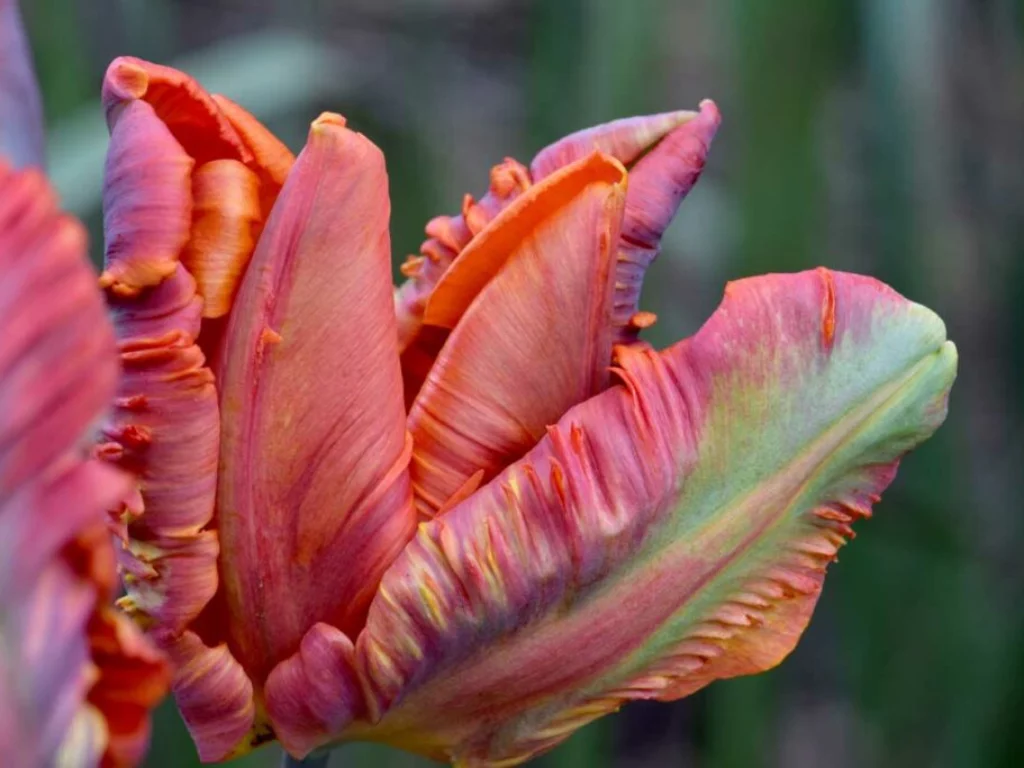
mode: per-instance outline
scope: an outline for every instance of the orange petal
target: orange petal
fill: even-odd
[[[275,188],[275,194],[284,183],[295,159],[294,154],[253,116],[240,106],[226,97],[219,94],[213,94],[212,98],[252,154],[262,181]]]
[[[387,186],[382,155],[366,138],[345,128],[342,118],[325,114],[313,124],[307,145],[289,175],[241,287],[225,338],[222,384],[223,440],[218,502],[223,574],[232,621],[232,644],[244,666],[261,682],[274,664],[293,653],[309,626],[321,620],[353,635],[358,629],[381,574],[411,535],[414,522],[407,476],[408,452],[390,277]]]
[[[100,285],[124,296],[134,296],[144,288],[157,285],[175,270],[181,251],[188,239],[191,225],[192,201],[190,176],[194,163],[150,106],[143,102],[133,102],[125,106],[113,130],[105,168],[103,199],[104,204],[105,268]]]
[[[181,256],[182,262],[196,279],[199,293],[204,299],[203,316],[210,318],[222,317],[229,311],[239,284],[253,252],[256,232],[262,225],[259,180],[255,173],[237,160],[214,160],[196,169],[192,176],[193,222],[188,244]]]
[[[527,451],[566,410],[607,386],[612,341],[610,323],[614,249],[625,195],[625,171],[619,163],[596,153],[560,171],[519,198],[492,222],[457,259],[434,290],[425,314],[426,322],[455,328],[436,361],[410,413],[409,422],[415,445],[411,470],[418,511],[434,515],[479,470],[486,480]]]
[[[427,224],[426,233],[429,239],[421,246],[421,256],[411,257],[402,269],[408,279],[396,291],[395,298],[406,405],[411,405],[447,336],[445,329],[423,327],[423,315],[432,291],[454,259],[487,224],[531,185],[529,170],[513,159],[508,158],[491,169],[489,190],[478,202],[467,194],[461,215],[436,217]]]

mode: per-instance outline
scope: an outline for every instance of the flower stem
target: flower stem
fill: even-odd
[[[282,768],[327,768],[331,753],[328,749],[319,752],[315,752],[302,759],[297,759],[285,753],[282,764]]]

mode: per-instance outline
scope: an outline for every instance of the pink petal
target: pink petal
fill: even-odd
[[[363,696],[354,669],[355,647],[348,637],[332,626],[318,623],[305,634],[297,653],[277,666],[268,678],[266,686],[266,706],[277,737],[291,755],[302,758],[315,748],[326,744],[362,711]]]
[[[625,172],[617,162],[597,153],[564,169],[519,198],[469,245],[434,290],[424,317],[429,324],[455,328],[440,354],[409,415],[409,427],[415,444],[411,472],[417,507],[422,514],[432,515],[479,470],[487,480],[528,450],[567,409],[607,386],[612,341],[610,324],[614,245],[625,192]]]
[[[678,127],[696,118],[697,114],[691,111],[678,111],[666,113],[621,119],[582,130],[571,134],[546,147],[535,156],[530,165],[530,171],[536,183],[552,173],[595,152],[600,152],[610,155],[626,166],[630,165]]]
[[[820,270],[793,275],[769,276],[729,284],[723,304],[696,336],[659,354],[643,348],[620,347],[621,384],[572,409],[531,452],[445,516],[421,526],[417,535],[385,576],[357,644],[357,670],[369,698],[370,724],[355,721],[345,732],[379,738],[461,765],[514,765],[558,743],[578,727],[633,700],[682,696],[714,679],[759,671],[782,661],[804,629],[828,563],[894,475],[899,458],[942,424],[957,358],[938,317],[871,279]]]
[[[222,385],[223,440],[218,502],[223,572],[231,618],[232,644],[244,666],[260,683],[276,663],[292,655],[309,626],[321,620],[349,634],[359,629],[380,576],[411,536],[414,521],[407,476],[408,450],[390,279],[387,188],[382,155],[366,138],[345,128],[340,117],[325,114],[312,125],[308,144],[289,175],[240,290],[225,339]]]
[[[45,133],[40,96],[30,50],[20,15],[18,0],[0,0],[0,156],[17,166],[45,166]]]
[[[144,102],[132,102],[124,107],[113,130],[106,165],[104,183],[104,230],[106,245],[105,268],[100,285],[126,297],[136,296],[141,289],[157,285],[174,271],[190,233],[192,214],[191,174],[195,164],[150,106]]]

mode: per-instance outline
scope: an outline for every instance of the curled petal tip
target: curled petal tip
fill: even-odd
[[[331,127],[336,128],[347,128],[347,121],[342,115],[330,112],[323,112],[317,119],[313,121],[311,128],[314,132]]]

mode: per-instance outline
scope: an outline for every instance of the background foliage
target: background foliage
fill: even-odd
[[[818,612],[800,647],[781,668],[757,678],[721,683],[674,706],[639,704],[586,729],[538,764],[545,766],[695,766],[717,768],[772,766],[1017,766],[1024,747],[1024,514],[1024,343],[1024,2],[1017,0],[231,0],[33,0],[24,4],[36,52],[51,131],[51,169],[68,204],[91,221],[99,254],[99,178],[106,138],[98,103],[99,78],[111,57],[125,52],[181,66],[245,104],[297,149],[310,119],[324,109],[338,110],[385,150],[391,175],[395,258],[417,249],[424,223],[434,214],[457,211],[463,191],[483,192],[489,167],[508,153],[526,161],[543,144],[578,127],[629,114],[694,106],[704,95],[717,98],[726,119],[702,182],[688,199],[647,282],[645,306],[661,316],[651,340],[663,344],[694,331],[717,303],[726,279],[823,265],[872,273],[943,315],[962,353],[962,370],[946,428],[907,462],[877,514],[834,568]],[[195,753],[171,705],[159,712],[149,767],[196,765]],[[381,748],[354,746],[334,760],[352,767],[396,768],[424,763]],[[276,766],[278,755],[267,749],[237,765]]]

